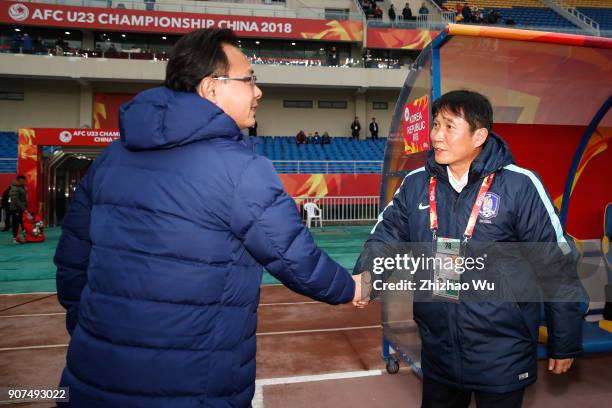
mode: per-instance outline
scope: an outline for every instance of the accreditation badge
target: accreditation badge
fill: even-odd
[[[459,292],[461,284],[461,274],[457,272],[457,264],[463,265],[458,259],[460,258],[461,242],[459,239],[448,238],[442,237],[438,237],[436,244],[436,249],[433,273],[433,295],[449,300],[459,301]]]

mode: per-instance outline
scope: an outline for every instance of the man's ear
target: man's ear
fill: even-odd
[[[216,96],[215,92],[216,82],[213,78],[209,77],[204,77],[200,82],[197,87],[197,94],[201,97],[210,101],[216,104]]]
[[[486,141],[489,133],[487,129],[485,128],[480,128],[475,131],[472,140],[474,149],[482,146]]]

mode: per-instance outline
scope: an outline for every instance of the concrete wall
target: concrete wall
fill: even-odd
[[[363,129],[361,134],[362,138],[368,136],[367,126],[372,116],[376,117],[381,129],[380,136],[386,136],[399,90],[356,91],[351,89],[342,89],[262,86],[264,95],[259,107],[257,116],[260,135],[295,135],[299,129],[308,133],[316,131],[322,132],[327,131],[334,136],[347,136],[351,133],[349,127],[355,115],[359,116]],[[0,89],[5,91],[24,92],[24,101],[0,101],[0,131],[15,131],[20,127],[70,127],[91,126],[92,101],[94,93],[136,93],[157,85],[153,84],[114,82],[100,82],[82,83],[64,80],[0,78]],[[283,101],[288,99],[297,100],[312,100],[313,109],[283,108]],[[346,101],[347,109],[318,109],[319,100]],[[388,101],[388,110],[372,110],[373,101]]]
[[[81,92],[79,84],[74,81],[58,81],[30,80],[0,78],[0,89],[4,91],[24,93],[24,101],[0,101],[0,131],[16,131],[21,127],[78,127],[82,125],[81,120]],[[91,103],[89,109],[89,118],[91,115]]]

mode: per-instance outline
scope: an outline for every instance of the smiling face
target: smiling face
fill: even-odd
[[[201,81],[197,91],[200,96],[209,100],[214,103],[236,122],[240,129],[251,127],[255,124],[256,118],[256,110],[259,100],[262,96],[262,92],[258,86],[248,81],[215,79],[214,77],[206,77]],[[223,49],[227,57],[228,63],[228,68],[227,73],[220,76],[232,78],[238,78],[249,77],[253,75],[253,70],[247,58],[237,47],[230,45],[223,45]]]
[[[472,161],[478,156],[487,137],[488,133],[487,129],[483,128],[477,129],[472,132],[469,124],[462,116],[454,114],[446,110],[442,110],[434,117],[432,129],[430,135],[431,143],[433,147],[435,155],[435,161],[439,164],[453,166],[468,169]]]

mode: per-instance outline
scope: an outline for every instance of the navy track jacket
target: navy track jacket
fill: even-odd
[[[564,234],[551,200],[538,176],[531,171],[516,166],[507,144],[492,132],[481,153],[471,165],[467,185],[460,194],[450,186],[446,166],[435,163],[433,151],[428,152],[427,166],[412,171],[406,176],[391,202],[381,214],[353,273],[370,270],[367,265],[374,254],[366,253],[382,243],[431,243],[428,193],[430,176],[438,178],[436,193],[439,227],[437,236],[461,239],[484,176],[497,172],[489,191],[498,197],[496,212],[489,222],[476,222],[471,244],[504,242],[549,243],[554,255],[537,250],[529,256],[530,263],[515,255],[508,255],[496,264],[497,272],[519,296],[521,290],[538,290],[538,274],[542,271],[557,278],[570,277],[563,296],[576,301],[544,302],[549,335],[548,353],[552,358],[569,358],[581,354],[581,329],[582,313],[579,299],[585,299],[576,275],[577,255],[571,239]],[[419,327],[422,343],[422,369],[425,376],[454,387],[491,392],[506,392],[522,388],[535,381],[537,373],[536,359],[540,302],[423,302],[415,301],[413,307],[414,319]]]
[[[263,266],[292,290],[334,305],[351,301],[356,287],[349,273],[318,248],[300,218],[293,200],[287,195],[270,161],[254,152],[243,137],[235,122],[215,105],[193,93],[178,93],[162,87],[144,91],[120,109],[121,140],[113,143],[97,158],[77,189],[62,226],[62,233],[56,254],[58,299],[67,310],[67,326],[71,338],[61,385],[70,387],[70,406],[87,408],[104,407],[249,407],[254,393],[257,313]]]

